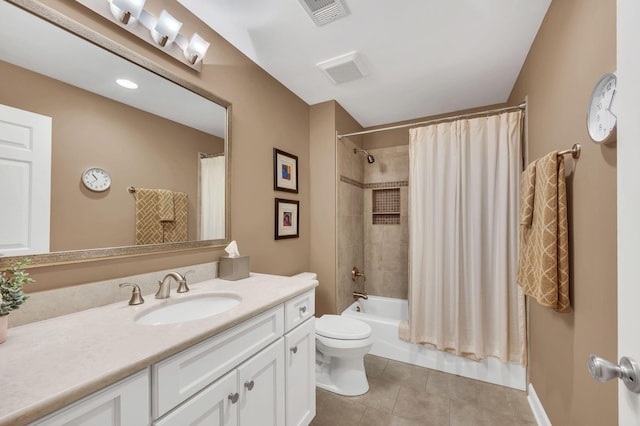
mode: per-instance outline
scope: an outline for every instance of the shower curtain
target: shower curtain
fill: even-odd
[[[522,169],[521,146],[521,111],[436,124],[411,130],[409,150],[410,162],[409,215],[410,242],[409,247],[409,341],[478,360],[494,355],[503,362],[516,361],[524,365],[526,361],[524,307],[524,298],[515,280],[517,270],[519,178]]]
[[[211,239],[223,239],[225,236],[225,155],[200,158],[200,239],[206,240]]]

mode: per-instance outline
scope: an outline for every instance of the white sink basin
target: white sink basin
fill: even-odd
[[[231,309],[240,303],[241,297],[237,295],[227,294],[205,295],[191,297],[172,303],[163,306],[143,313],[135,319],[136,324],[149,325],[162,325],[179,323],[201,319],[222,313]]]

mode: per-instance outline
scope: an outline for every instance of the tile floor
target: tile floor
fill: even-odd
[[[524,392],[379,357],[367,355],[364,360],[370,387],[369,392],[358,397],[344,397],[317,388],[317,414],[310,426],[340,425],[393,426],[433,425],[438,426],[536,426],[535,420],[529,406]]]

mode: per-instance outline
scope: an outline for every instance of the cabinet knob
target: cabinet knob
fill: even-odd
[[[239,393],[231,393],[228,395],[228,399],[234,404],[237,403],[237,402],[239,398]]]
[[[307,306],[303,306],[299,308],[300,311],[303,315],[305,313],[307,308],[305,307]]]
[[[290,348],[291,352],[294,354],[296,354],[298,349],[297,346],[294,346]]]
[[[254,387],[254,381],[252,380],[244,383],[244,385],[250,392]]]

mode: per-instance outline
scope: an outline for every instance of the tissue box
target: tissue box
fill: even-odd
[[[226,256],[222,256],[219,258],[218,273],[219,279],[229,280],[233,281],[248,278],[250,269],[249,264],[249,256],[230,257]]]

